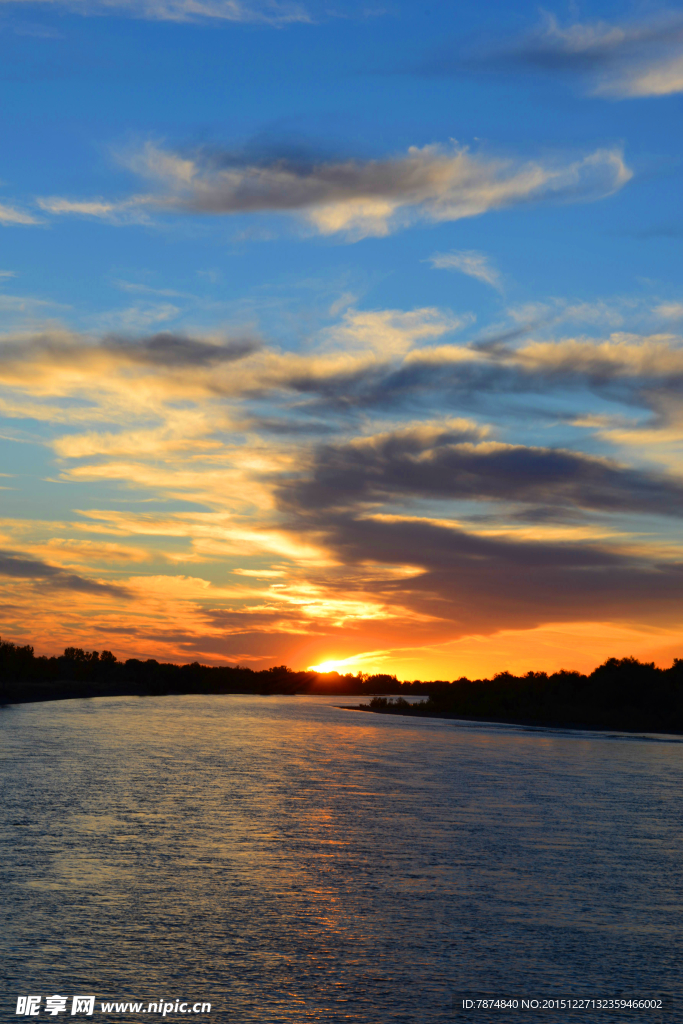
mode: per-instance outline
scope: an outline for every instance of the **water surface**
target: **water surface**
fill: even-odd
[[[451,1021],[453,992],[634,994],[680,991],[683,743],[675,739],[569,732],[363,714],[334,707],[354,699],[211,695],[76,700],[0,708],[0,772],[4,792],[0,863],[4,907],[0,947],[8,978],[3,1003],[13,1020],[17,994],[92,993],[98,998],[211,1000],[214,1010],[201,1021],[245,1023]],[[595,1012],[570,1019],[607,1022],[659,1017]],[[496,1013],[477,1021],[518,1019]],[[678,1010],[662,1019],[682,1020]]]

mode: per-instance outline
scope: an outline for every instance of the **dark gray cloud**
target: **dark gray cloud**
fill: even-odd
[[[408,428],[350,442],[318,446],[306,477],[282,483],[277,497],[293,531],[308,531],[324,539],[341,566],[408,565],[418,570],[411,576],[366,580],[364,590],[389,606],[406,608],[416,615],[416,631],[429,621],[447,622],[456,635],[531,628],[542,623],[599,620],[648,622],[661,625],[679,621],[683,605],[683,564],[658,561],[658,556],[596,541],[526,539],[478,534],[476,517],[466,529],[395,514],[415,500],[486,500],[526,506],[511,518],[538,524],[575,520],[587,511],[683,515],[683,479],[631,468],[573,451],[496,444],[467,439],[467,430],[447,425]],[[383,505],[392,515],[374,516],[372,503]]]
[[[476,404],[476,395],[482,393],[545,390],[547,374],[536,382],[532,375],[523,373],[520,368],[503,366],[492,360],[474,362],[435,358],[430,355],[422,357],[416,352],[409,361],[398,364],[390,360],[376,362],[369,366],[357,366],[345,371],[298,373],[291,376],[285,383],[288,388],[303,395],[319,401],[318,408],[340,410],[376,408],[393,408],[427,399],[431,403],[436,397],[462,400],[465,405]]]
[[[319,420],[291,420],[284,417],[264,417],[254,420],[250,425],[262,432],[279,435],[306,436],[318,437],[335,432],[335,427]]]
[[[183,335],[166,332],[161,332],[152,336],[138,340],[110,336],[103,341],[103,347],[114,354],[120,355],[134,362],[170,367],[195,366],[210,366],[238,360],[251,354],[261,348],[261,342],[253,337],[245,337],[229,339],[220,344],[193,339]]]
[[[511,352],[509,342],[529,336],[533,329],[551,321],[551,317],[536,318],[524,325],[473,340],[468,347],[474,350],[495,356],[500,355],[506,355]]]
[[[130,592],[124,587],[113,584],[102,584],[69,572],[39,560],[27,557],[20,553],[9,551],[0,551],[0,575],[13,578],[33,580],[51,588],[75,591],[99,595],[106,595],[119,598],[131,598]]]
[[[588,373],[575,366],[527,368],[502,362],[506,352],[501,348],[493,356],[480,361],[460,361],[416,354],[408,361],[398,365],[390,360],[352,368],[347,371],[296,373],[283,382],[284,386],[308,399],[307,408],[311,413],[360,411],[372,409],[388,411],[423,407],[426,402],[432,410],[438,403],[447,408],[464,410],[481,408],[489,399],[524,394],[546,395],[553,389],[590,387],[618,400],[640,405],[641,382],[623,381],[616,373],[600,372],[597,366]]]
[[[257,337],[245,335],[226,339],[216,343],[169,332],[162,332],[139,339],[110,335],[93,344],[82,336],[72,335],[66,332],[54,331],[37,335],[28,340],[0,342],[0,363],[31,362],[50,362],[57,366],[80,364],[99,355],[109,355],[116,361],[170,368],[207,367],[237,361],[260,349],[262,343]]]
[[[277,210],[289,211],[359,199],[395,199],[413,202],[421,201],[438,193],[435,171],[439,164],[434,153],[415,159],[390,159],[362,162],[350,158],[331,162],[316,161],[292,157],[289,153],[277,155],[273,152],[253,163],[231,152],[223,154],[202,151],[194,155],[201,183],[184,202],[187,208],[200,212],[225,213]],[[465,174],[462,184],[470,189],[474,186],[473,175]]]
[[[544,622],[624,620],[652,622],[662,625],[680,620],[683,598],[683,564],[658,564],[646,558],[590,544],[535,542],[478,536],[428,522],[373,520],[341,515],[327,518],[326,527],[331,544],[339,557],[347,565],[367,562],[421,566],[423,572],[415,577],[387,582],[376,589],[388,600],[452,623],[456,633],[489,633],[504,629],[532,628]]]
[[[561,449],[463,442],[463,437],[447,429],[417,428],[393,432],[344,444],[319,446],[310,478],[282,487],[282,499],[288,506],[303,509],[345,508],[397,499],[455,499],[521,502],[539,506],[579,508],[614,513],[652,513],[683,517],[683,479],[624,467],[615,462]]]

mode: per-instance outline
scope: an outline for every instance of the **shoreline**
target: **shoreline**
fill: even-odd
[[[274,688],[270,690],[246,689],[234,690],[218,689],[155,689],[143,686],[118,688],[110,687],[95,688],[91,684],[83,686],[73,684],[58,692],[35,692],[15,695],[3,693],[0,685],[0,708],[7,706],[76,699],[92,699],[102,697],[153,697],[176,696],[255,696],[263,697],[274,696],[308,696],[333,698],[354,697],[371,698],[377,694],[351,693],[331,693],[320,691],[290,690]],[[393,698],[399,695],[391,694]]]
[[[544,721],[516,718],[475,717],[447,711],[430,711],[415,713],[401,709],[377,709],[364,705],[335,705],[338,709],[363,712],[374,714],[405,717],[413,719],[435,719],[497,725],[515,725],[529,728],[554,729],[576,732],[614,732],[641,735],[656,735],[676,737],[683,737],[683,732],[667,731],[661,729],[615,725],[597,725],[573,723],[560,723],[556,721]]]
[[[72,700],[107,698],[194,696],[252,696],[256,697],[285,696],[292,697],[307,696],[337,699],[348,697],[367,699],[377,695],[361,693],[336,693],[279,689],[198,689],[184,688],[172,689],[128,686],[116,687],[73,683],[56,692],[51,687],[39,688],[27,693],[13,693],[9,687],[0,689],[0,709],[17,705]],[[420,703],[405,708],[392,706],[374,708],[366,704],[352,705],[333,704],[337,709],[388,715],[396,715],[413,719],[435,719],[497,725],[513,725],[531,728],[564,730],[574,732],[615,732],[639,735],[648,734],[676,737],[683,736],[683,730],[668,729],[654,723],[634,725],[622,723],[593,723],[578,720],[536,719],[518,717],[474,716],[447,710],[418,710]],[[386,694],[381,696],[391,698],[399,695]],[[427,698],[429,694],[413,695]]]

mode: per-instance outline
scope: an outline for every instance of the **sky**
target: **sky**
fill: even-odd
[[[634,656],[666,665],[683,654],[683,390],[682,175],[683,8],[649,3],[574,3],[317,0],[0,0],[3,147],[0,151],[0,469],[0,601],[3,638],[52,654],[67,646],[112,650],[120,658],[396,673],[402,680],[481,676],[503,670],[591,669],[608,656]]]

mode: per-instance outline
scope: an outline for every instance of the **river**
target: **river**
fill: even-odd
[[[193,1019],[238,1024],[437,1022],[456,1020],[454,998],[465,993],[538,997],[561,994],[634,997],[681,991],[681,907],[683,852],[683,743],[679,738],[587,733],[373,715],[334,707],[354,698],[211,695],[74,700],[0,708],[0,770],[4,795],[0,843],[3,916],[0,949],[6,973],[6,1020],[14,1020],[17,997],[40,994],[42,1020],[142,1021],[156,1018],[100,1010],[101,1001],[173,1002],[169,1020],[183,1020],[175,1001],[211,1002],[211,1012]],[[551,1016],[525,1013],[526,1020],[682,1020],[680,1004],[666,1015],[595,1010]],[[96,995],[95,1016],[70,1016],[74,993]],[[463,1016],[483,1024],[523,1019],[514,1011]],[[69,998],[64,1014],[45,1016],[44,998],[58,993]]]

